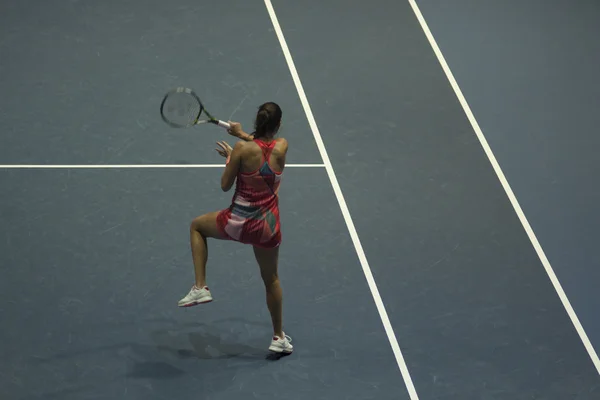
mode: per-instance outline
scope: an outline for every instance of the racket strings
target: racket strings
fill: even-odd
[[[189,126],[194,124],[199,117],[202,110],[202,106],[194,96],[187,93],[176,92],[170,94],[165,98],[162,109],[162,113],[165,119],[172,124],[180,126]]]

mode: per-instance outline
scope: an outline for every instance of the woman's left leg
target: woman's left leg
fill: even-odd
[[[226,239],[218,228],[217,223],[217,217],[220,212],[212,212],[195,218],[190,225],[190,240],[195,276],[195,283],[188,295],[179,301],[179,307],[187,307],[205,303],[212,301],[212,297],[206,283],[206,265],[208,257],[207,238]]]

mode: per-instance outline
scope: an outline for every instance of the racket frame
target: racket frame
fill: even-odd
[[[214,117],[207,111],[199,97],[192,89],[184,87],[178,87],[166,93],[160,105],[160,111],[161,117],[165,123],[174,128],[186,128],[206,123],[209,123],[217,125],[225,129],[230,129],[230,124]],[[196,100],[200,108],[199,112],[192,123],[185,125],[175,124],[165,117],[164,112],[164,105],[169,96],[175,93],[184,93],[189,95]],[[203,112],[209,118],[200,120]]]

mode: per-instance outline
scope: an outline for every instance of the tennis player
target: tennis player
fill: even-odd
[[[282,328],[282,291],[278,275],[278,259],[281,240],[278,192],[289,143],[283,138],[275,137],[281,125],[282,110],[276,103],[268,102],[259,107],[255,121],[255,132],[251,135],[244,132],[240,123],[229,121],[230,125],[229,134],[240,139],[232,148],[225,142],[217,142],[220,147],[216,151],[226,159],[226,166],[221,179],[221,189],[227,193],[236,182],[235,192],[230,206],[220,211],[208,213],[195,218],[191,223],[190,236],[195,275],[195,284],[187,295],[179,301],[180,308],[211,302],[213,298],[206,282],[207,238],[235,241],[253,246],[254,252],[266,290],[266,301],[271,317],[274,332],[269,350],[278,353],[292,353],[291,337],[286,336]]]

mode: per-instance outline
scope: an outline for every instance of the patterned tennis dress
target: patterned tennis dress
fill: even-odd
[[[268,163],[276,141],[267,143],[255,138],[254,142],[262,149],[262,159],[261,166],[253,172],[248,173],[238,172],[235,191],[230,207],[220,211],[217,217],[217,225],[219,229],[228,239],[265,248],[274,248],[280,245],[281,239],[278,194],[282,173],[273,171]]]

